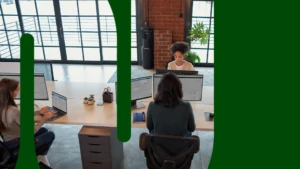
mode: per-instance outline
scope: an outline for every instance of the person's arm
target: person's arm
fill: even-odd
[[[40,115],[40,111],[38,110],[36,111],[34,111],[34,116],[36,116]]]
[[[188,108],[189,110],[188,111],[190,115],[188,122],[188,126],[187,127],[188,131],[193,132],[194,132],[196,127],[195,122],[193,111],[191,106],[189,102],[188,103]]]
[[[167,70],[170,70],[171,68],[170,63],[172,62],[168,63],[168,67]]]
[[[147,120],[146,124],[149,131],[149,134],[154,128],[154,127],[151,115],[151,111],[152,103],[150,103],[148,107],[147,113],[147,117],[146,122]]]
[[[14,109],[13,114],[12,112],[13,118],[13,119],[20,127],[20,110],[18,109]],[[36,133],[47,120],[46,118],[41,118],[41,119],[34,127],[34,133]]]

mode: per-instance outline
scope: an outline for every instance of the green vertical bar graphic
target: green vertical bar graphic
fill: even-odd
[[[123,142],[127,142],[131,136],[131,0],[125,0],[119,1],[113,0],[109,0],[110,5],[115,19],[116,28],[117,32],[117,82],[118,84],[116,89],[117,93],[117,131],[118,139]]]
[[[24,34],[21,38],[20,43],[21,44],[20,49],[20,61],[21,59],[20,68],[21,72],[20,81],[20,99],[21,97],[20,124],[21,128],[20,135],[20,150],[16,167],[16,169],[22,169],[26,168],[35,169],[39,169],[36,156],[34,145],[34,120],[33,116],[34,108],[34,53],[34,39],[32,35],[28,34]]]

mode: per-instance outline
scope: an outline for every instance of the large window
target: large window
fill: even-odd
[[[0,8],[0,58],[5,58],[10,59],[15,58],[19,58],[19,43],[22,33],[30,33],[35,38],[35,60],[51,60],[60,62],[79,61],[92,61],[96,62],[117,61],[117,38],[115,22],[108,0],[19,0],[17,4],[12,0],[0,0],[1,3]],[[136,1],[132,0],[131,5],[131,22],[132,20],[131,41],[132,61],[137,61],[137,52],[136,11]]]
[[[192,3],[192,13],[191,28],[195,23],[199,22],[203,22],[203,23],[205,27],[210,29],[210,35],[208,40],[208,44],[202,45],[199,42],[191,44],[191,51],[198,53],[198,54],[201,59],[201,63],[214,63],[214,1],[205,1],[193,0]]]

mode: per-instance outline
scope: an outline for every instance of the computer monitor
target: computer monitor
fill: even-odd
[[[144,76],[146,77],[142,77],[131,79],[131,105],[132,109],[137,109],[145,107],[146,106],[139,101],[139,100],[149,98],[153,97],[152,96],[152,76]],[[117,82],[115,82],[115,86],[116,92],[117,94]]]
[[[201,101],[202,99],[203,81],[203,75],[199,74],[201,75],[177,75],[182,84],[183,96],[182,100],[187,101]],[[158,85],[161,79],[164,75],[162,74],[153,74],[153,98],[155,97],[157,93]]]
[[[44,74],[45,73],[34,73],[34,100],[49,100],[47,88],[45,79]],[[20,73],[0,73],[0,80],[4,78],[7,78],[17,80],[19,83],[20,81]],[[20,99],[20,93],[22,92],[19,92],[19,93],[16,98],[16,99]],[[20,84],[21,86],[21,83]]]
[[[181,75],[197,75],[198,73],[198,71],[183,70],[170,70],[160,69],[156,69],[156,74],[165,74],[169,72],[173,72],[174,74]]]

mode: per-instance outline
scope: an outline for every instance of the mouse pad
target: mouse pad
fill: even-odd
[[[206,121],[214,121],[214,116],[212,117],[210,116],[210,112],[205,112],[204,114]]]

